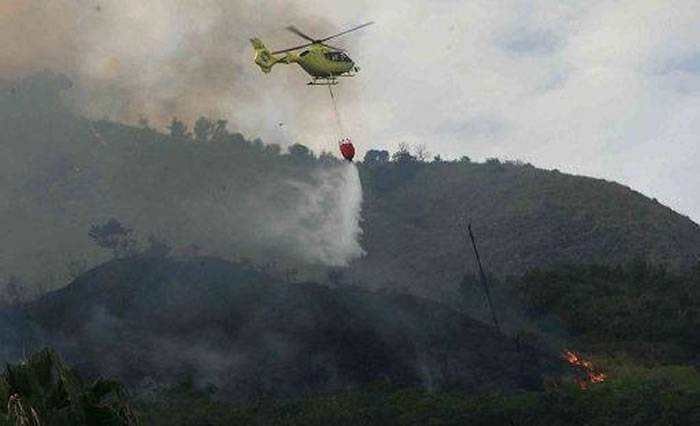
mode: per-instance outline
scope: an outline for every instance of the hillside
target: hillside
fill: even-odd
[[[45,343],[57,344],[81,372],[101,373],[128,381],[136,414],[148,424],[540,424],[544,421],[553,424],[696,424],[700,411],[698,363],[698,270],[679,275],[642,262],[624,268],[583,265],[527,273],[508,283],[534,319],[558,316],[576,348],[586,351],[595,366],[607,375],[606,380],[584,388],[572,372],[534,346],[520,345],[494,334],[492,330],[440,304],[408,296],[375,294],[357,289],[330,289],[311,283],[284,284],[249,267],[211,258],[135,258],[109,262],[81,276],[64,289],[49,294],[19,311],[0,310],[0,336],[6,353],[13,342],[24,342],[23,350]],[[547,325],[541,333],[561,333]],[[549,377],[541,384],[541,373]]]
[[[138,390],[152,382],[166,384],[193,379],[198,387],[216,387],[219,397],[251,397],[257,395],[290,396],[305,392],[341,390],[380,382],[393,385],[431,389],[457,389],[468,392],[477,390],[539,388],[543,372],[559,370],[558,358],[540,355],[540,348],[520,347],[488,327],[442,305],[409,296],[388,296],[355,289],[332,289],[312,283],[286,284],[240,265],[213,258],[183,259],[134,258],[114,261],[87,272],[65,288],[48,294],[25,308],[26,319],[36,331],[32,345],[53,344],[82,372],[119,378]]]
[[[208,255],[234,260],[247,258],[260,265],[277,266],[280,277],[292,269],[300,278],[326,282],[328,270],[312,254],[324,251],[320,243],[336,237],[316,234],[324,231],[307,209],[310,204],[332,216],[343,204],[326,208],[324,196],[338,193],[333,181],[325,182],[322,175],[339,163],[325,155],[319,159],[299,145],[290,153],[225,129],[226,122],[203,120],[205,131],[171,127],[165,134],[144,123],[137,128],[105,120],[93,121],[74,115],[63,103],[61,94],[69,93],[71,84],[64,77],[46,72],[0,89],[0,219],[4,225],[0,248],[0,289],[12,280],[40,292],[62,285],[78,274],[109,259],[109,253],[96,247],[87,234],[91,226],[115,218],[132,230],[141,247],[152,236],[164,241],[177,253]],[[464,219],[472,221],[487,272],[502,275],[569,261],[617,263],[640,257],[681,269],[694,264],[700,252],[700,228],[688,218],[628,188],[615,183],[514,164],[410,161],[358,165],[364,194],[362,245],[367,254],[349,267],[336,269],[333,282],[416,294],[444,301],[453,300],[463,274],[474,272],[474,260],[463,233]]]
[[[500,275],[520,273],[528,269],[572,262],[616,264],[642,259],[686,270],[700,259],[700,227],[688,218],[629,188],[613,182],[543,170],[531,166],[499,163],[440,162],[426,163],[408,161],[403,163],[374,164],[362,167],[363,187],[365,191],[363,245],[369,256],[353,266],[354,279],[376,282],[380,276],[387,287],[407,286],[421,294],[448,298],[465,272],[475,273],[476,264],[466,231],[466,222],[472,222],[484,264],[488,272]]]
[[[252,419],[297,419],[298,424],[359,424],[360,420],[402,417],[407,424],[426,424],[432,418],[459,419],[462,423],[521,424],[549,418],[548,423],[576,424],[580,419],[633,418],[642,425],[662,411],[669,424],[693,424],[698,415],[698,269],[700,227],[688,218],[620,184],[513,163],[454,161],[417,161],[409,155],[394,161],[371,161],[349,166],[327,155],[317,156],[300,144],[287,151],[227,130],[225,122],[202,118],[195,126],[173,120],[169,128],[159,131],[144,121],[137,126],[80,117],[64,105],[71,83],[49,72],[18,82],[0,82],[0,222],[0,361],[13,361],[46,344],[54,346],[68,362],[90,378],[101,375],[122,380],[143,399],[142,409],[163,424],[202,424],[204,417],[217,425]],[[314,213],[343,214],[342,184],[328,172],[340,166],[360,177],[364,197],[361,245],[367,254],[344,267],[320,261],[329,239],[347,237],[327,230]],[[610,377],[589,392],[580,390],[555,352],[565,347],[579,351]],[[490,318],[463,226],[472,222],[506,338],[486,324]],[[131,252],[116,253],[97,246],[87,234],[93,224],[104,224],[112,217],[130,229]],[[5,305],[39,296],[29,304]],[[257,400],[253,403],[230,402],[240,398]],[[263,403],[267,397],[291,399]]]

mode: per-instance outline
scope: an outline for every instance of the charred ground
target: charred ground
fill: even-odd
[[[285,283],[236,264],[213,258],[185,259],[136,258],[111,262],[86,273],[62,290],[54,291],[24,308],[27,322],[42,332],[32,339],[34,344],[52,344],[84,372],[117,377],[137,389],[147,377],[160,384],[174,384],[190,373],[199,386],[215,385],[221,397],[248,398],[260,395],[295,397],[302,393],[358,388],[378,383],[438,390],[456,389],[465,392],[540,388],[545,372],[561,371],[559,360],[535,347],[517,347],[513,340],[497,334],[494,329],[440,304],[406,295],[381,295],[358,289],[332,289],[313,283]]]

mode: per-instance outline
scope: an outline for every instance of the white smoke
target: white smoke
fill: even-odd
[[[296,201],[292,207],[278,213],[280,217],[275,217],[267,227],[267,238],[273,241],[282,241],[294,248],[295,252],[306,261],[333,266],[345,266],[353,259],[360,257],[365,253],[358,240],[362,232],[360,225],[361,219],[362,189],[357,168],[352,163],[344,163],[337,166],[321,169],[313,175],[311,182],[291,181],[287,182],[289,189],[295,193]]]

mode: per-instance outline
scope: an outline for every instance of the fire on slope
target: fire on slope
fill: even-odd
[[[562,358],[580,373],[580,375],[577,382],[581,389],[587,389],[591,384],[604,382],[608,378],[607,374],[594,367],[591,361],[584,358],[577,352],[566,349],[562,352]]]

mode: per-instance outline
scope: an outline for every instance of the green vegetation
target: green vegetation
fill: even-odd
[[[361,167],[364,196],[363,211],[363,247],[369,256],[354,264],[346,277],[358,276],[376,287],[404,290],[430,298],[448,302],[454,298],[454,290],[466,272],[474,274],[476,270],[474,258],[464,234],[467,221],[472,223],[486,271],[497,276],[523,273],[532,268],[548,269],[564,263],[624,264],[638,258],[657,264],[665,264],[672,271],[690,268],[697,259],[700,233],[698,225],[630,188],[612,182],[542,170],[527,164],[491,160],[487,163],[460,161],[422,162],[410,157],[401,161],[388,161],[375,150]]]
[[[31,355],[27,360],[15,365],[7,365],[4,372],[0,377],[0,425],[40,426],[89,425],[136,425],[136,419],[127,401],[126,390],[117,382],[99,379],[91,384],[85,384],[74,370],[65,367],[56,353],[48,348]]]
[[[199,390],[188,380],[151,398],[135,403],[132,410],[127,402],[124,390],[116,382],[99,380],[86,386],[73,371],[63,366],[54,351],[45,350],[31,356],[27,362],[8,367],[0,382],[0,398],[11,403],[0,406],[0,425],[135,425],[137,416],[141,423],[151,425],[339,425],[501,425],[691,425],[700,422],[700,373],[693,367],[663,367],[651,368],[636,366],[631,360],[604,363],[612,378],[606,382],[583,390],[568,380],[550,380],[542,391],[485,394],[477,396],[451,392],[431,392],[415,389],[376,385],[357,390],[327,394],[315,394],[292,399],[260,399],[247,401],[227,402],[214,399],[216,389]],[[26,419],[24,424],[16,418],[18,414]],[[9,415],[6,408],[13,411],[15,418]]]
[[[452,393],[433,393],[411,389],[397,389],[378,386],[363,390],[326,395],[319,395],[284,401],[264,400],[245,403],[227,403],[214,401],[204,394],[181,388],[169,393],[165,399],[140,404],[138,408],[146,424],[157,425],[197,425],[201,424],[222,425],[240,424],[253,425],[468,425],[689,425],[700,423],[700,374],[691,368],[680,371],[658,371],[653,376],[623,377],[583,390],[571,383],[551,382],[544,391],[512,394],[491,394],[473,397]]]
[[[692,362],[700,350],[700,269],[681,274],[639,261],[624,267],[615,267],[596,265],[567,265],[547,270],[534,270],[511,280],[509,284],[528,311],[535,319],[549,318],[553,315],[560,320],[570,338],[596,352],[625,355],[652,363],[677,363]]]

